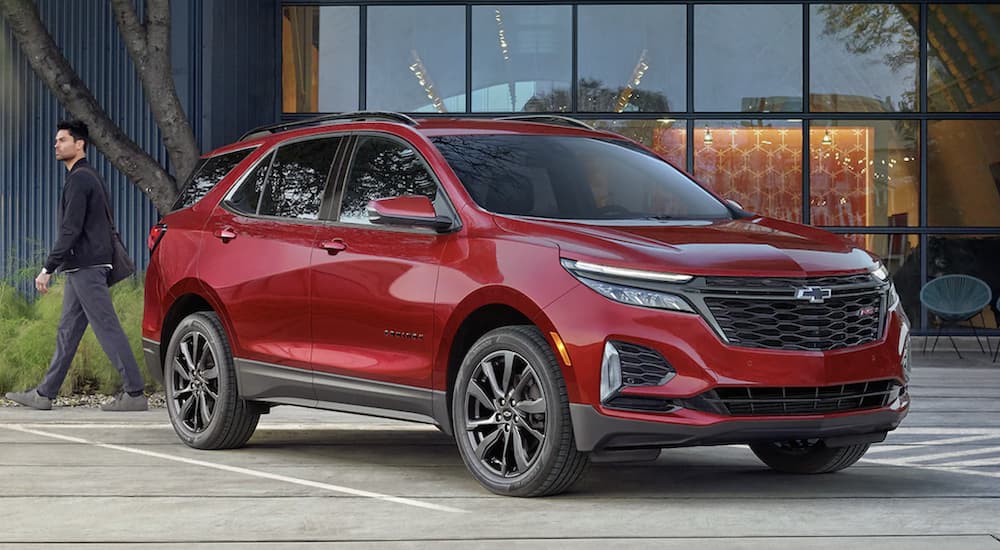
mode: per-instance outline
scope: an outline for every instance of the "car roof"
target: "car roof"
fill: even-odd
[[[342,120],[330,120],[308,119],[304,121],[287,123],[283,125],[273,125],[276,131],[270,132],[267,128],[249,131],[245,139],[218,148],[204,155],[203,159],[243,149],[265,145],[293,138],[328,132],[332,129],[356,131],[365,129],[388,130],[406,128],[429,137],[460,135],[518,134],[525,135],[558,135],[623,139],[619,135],[592,128],[580,121],[557,116],[540,115],[528,115],[524,118],[516,120],[463,118],[427,118],[409,119],[413,124],[381,118],[369,120],[346,119]],[[318,121],[310,124],[309,120]]]

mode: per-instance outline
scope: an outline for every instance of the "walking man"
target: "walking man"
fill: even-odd
[[[51,275],[57,271],[65,274],[65,292],[56,345],[56,350],[44,379],[36,388],[21,392],[7,392],[6,398],[25,406],[48,411],[66,376],[80,341],[89,323],[104,351],[123,378],[123,391],[101,408],[106,411],[139,411],[148,409],[147,399],[143,393],[144,382],[126,336],[114,311],[107,283],[107,275],[111,268],[112,252],[112,227],[103,182],[86,160],[86,147],[89,141],[88,127],[76,120],[59,122],[54,145],[56,160],[63,162],[67,170],[60,211],[60,230],[55,244],[35,282],[36,290],[47,294]]]

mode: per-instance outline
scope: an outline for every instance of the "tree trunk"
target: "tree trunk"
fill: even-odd
[[[133,0],[112,0],[111,4],[123,39],[138,73],[147,102],[160,130],[164,145],[173,164],[179,181],[186,181],[193,171],[199,158],[199,150],[190,123],[177,95],[172,73],[170,51],[170,0],[146,0],[146,21],[145,26],[138,20]]]
[[[158,163],[115,125],[66,59],[43,24],[32,0],[0,0],[0,12],[34,71],[67,110],[89,126],[91,141],[131,182],[142,190],[161,213],[168,212],[177,194],[177,183]],[[192,135],[189,143],[181,139],[172,151],[168,144],[168,151],[180,174],[186,178],[197,162],[198,152]],[[165,110],[158,115],[159,106],[152,109],[164,136],[170,133],[172,141],[176,138],[176,127],[185,126],[190,134],[190,127],[178,101],[176,112]],[[176,100],[169,64],[157,84],[169,89]],[[155,72],[154,67],[147,65],[146,72]],[[128,44],[131,37],[123,36]],[[184,124],[177,124],[179,118]]]

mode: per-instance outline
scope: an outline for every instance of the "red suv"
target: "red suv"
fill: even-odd
[[[753,215],[718,197],[640,144],[569,119],[516,117],[512,120],[414,119],[395,113],[351,113],[261,128],[206,156],[173,210],[150,232],[143,329],[145,361],[165,385],[170,420],[182,441],[201,450],[241,447],[252,435],[260,414],[281,403],[430,423],[454,437],[467,468],[487,489],[503,495],[531,496],[561,493],[580,477],[589,461],[654,459],[664,447],[746,443],[768,467],[790,473],[827,473],[849,467],[908,413],[908,325],[886,269],[877,259],[842,238],[818,229]]]

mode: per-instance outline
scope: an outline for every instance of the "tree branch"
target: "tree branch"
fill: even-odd
[[[175,168],[179,181],[185,181],[195,168],[199,157],[199,150],[190,123],[177,94],[175,82],[173,78],[170,45],[170,0],[146,0],[146,13],[147,17],[146,38],[147,47],[144,63],[136,62],[143,89],[154,117],[161,132],[162,139]],[[128,3],[132,0],[114,0]],[[123,27],[122,34],[127,33]]]
[[[137,66],[146,64],[148,40],[146,27],[140,22],[132,0],[111,0],[111,6],[124,41],[130,55]]]
[[[147,195],[160,212],[168,212],[177,191],[176,184],[154,159],[137,145],[114,124],[66,59],[43,24],[33,0],[0,0],[0,14],[5,18],[12,33],[34,71],[52,92],[60,103],[73,115],[88,125],[92,142],[114,165],[121,172]]]

